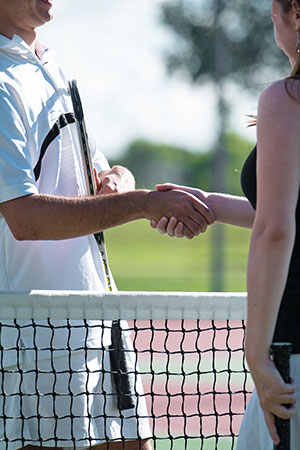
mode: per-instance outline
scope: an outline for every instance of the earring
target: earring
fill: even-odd
[[[297,35],[296,50],[299,54],[300,52],[300,35],[299,31],[297,31]]]

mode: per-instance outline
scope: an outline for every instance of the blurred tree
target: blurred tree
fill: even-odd
[[[221,2],[220,0],[175,0],[162,4],[162,20],[176,35],[176,45],[166,53],[166,64],[170,73],[179,72],[194,82],[209,80],[218,81],[220,74],[215,72],[215,53],[219,46],[229,49],[230,56],[229,60],[222,57],[222,52],[219,56],[222,60],[222,80],[229,79],[249,89],[260,89],[261,85],[267,80],[271,81],[284,71],[288,73],[288,65],[286,58],[276,45],[273,34],[273,28],[270,16],[271,2],[263,2],[259,0],[233,0]],[[216,41],[216,32],[219,28],[222,33],[222,41]]]
[[[208,191],[212,189],[212,174],[213,154],[210,150],[195,153],[188,150],[170,145],[151,142],[143,139],[139,139],[129,144],[118,160],[110,160],[110,165],[120,164],[129,168],[135,175],[137,188],[144,188],[153,189],[157,183],[163,183],[169,181],[179,184],[196,186]],[[229,132],[225,137],[228,149],[228,156],[227,177],[229,180],[229,190],[232,194],[241,195],[240,176],[242,165],[253,144],[243,137],[233,132]]]
[[[133,173],[136,179],[136,184],[138,188],[144,188],[153,189],[157,183],[172,182],[187,185],[189,184],[197,186],[201,178],[201,185],[204,189],[208,189],[211,185],[211,175],[210,171],[211,161],[211,155],[205,152],[200,154],[191,152],[185,149],[165,144],[160,144],[141,139],[133,142],[129,145],[118,161],[110,161],[111,165],[117,163],[128,167]]]
[[[217,103],[216,138],[212,168],[213,190],[223,192],[228,190],[228,182],[226,176],[226,171],[228,153],[225,136],[227,126],[228,104],[226,97],[226,85],[228,81],[235,82],[247,88],[257,88],[262,81],[274,76],[274,71],[282,70],[284,59],[274,43],[272,24],[270,18],[270,3],[257,0],[176,0],[162,4],[162,20],[177,36],[176,46],[166,54],[166,64],[170,73],[178,72],[192,82],[209,81],[214,83]],[[224,272],[223,268],[224,228],[216,224],[213,231],[212,246],[212,291],[222,291],[224,284],[223,276]]]

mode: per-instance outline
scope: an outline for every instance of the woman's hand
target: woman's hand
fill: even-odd
[[[162,184],[157,184],[155,188],[159,191],[165,191],[175,189],[187,192],[195,196],[205,203],[210,207],[211,207],[209,200],[209,194],[203,190],[182,185],[178,185],[173,183],[166,183]]]
[[[279,436],[278,436],[275,424],[275,415],[280,418],[284,419],[288,419],[296,414],[296,409],[295,405],[296,401],[296,387],[294,383],[286,384],[283,381],[272,360],[268,358],[262,361],[256,361],[252,363],[248,361],[249,366],[256,388],[260,403],[270,435],[275,444],[279,445]],[[290,405],[289,409],[284,405]]]
[[[169,219],[166,217],[162,217],[158,222],[153,219],[150,222],[150,226],[155,229],[157,229],[159,233],[163,234],[167,233],[170,237],[176,237],[178,238],[185,237],[184,232],[184,226],[182,222],[178,220],[175,216],[173,216]],[[206,229],[202,228],[202,234]]]
[[[184,230],[184,224],[180,221],[174,216],[169,219],[166,217],[162,217],[158,222],[154,220],[150,220],[150,226],[155,229],[157,229],[160,234],[164,234],[166,233],[171,237],[176,237],[178,238],[185,237]],[[178,190],[184,191],[189,193],[195,196],[209,207],[213,214],[212,206],[209,204],[208,195],[206,192],[196,188],[192,188],[185,186],[169,183],[156,185],[156,189],[159,191]],[[207,227],[201,230],[201,234],[206,231]]]

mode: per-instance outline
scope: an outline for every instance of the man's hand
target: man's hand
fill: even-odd
[[[205,192],[199,189],[168,183],[165,184],[155,186],[159,192],[163,192],[173,190],[179,190],[191,194],[199,199],[202,205],[205,205],[211,213],[210,217],[206,217],[206,212],[205,208],[203,209],[204,217],[207,221],[206,227],[202,225],[200,233],[206,232],[207,225],[211,225],[215,220],[214,214],[211,206],[208,201],[208,197]],[[171,237],[188,237],[186,234],[186,228],[183,222],[179,220],[176,214],[169,218],[164,215],[158,221],[153,218],[150,222],[150,226],[157,229],[159,233],[163,234],[167,233]]]
[[[133,175],[128,169],[121,166],[113,166],[112,169],[104,170],[96,176],[97,186],[97,194],[101,195],[105,195],[119,193],[123,193],[135,190],[135,180]]]

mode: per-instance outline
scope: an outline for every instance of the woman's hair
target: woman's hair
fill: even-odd
[[[288,94],[294,99],[300,103],[300,91],[299,86],[295,86],[293,83],[289,83],[289,80],[300,80],[300,53],[299,51],[297,61],[295,65],[292,70],[291,74],[285,79],[285,86]],[[288,13],[292,6],[292,0],[274,0],[279,3],[284,13]],[[256,121],[257,117],[253,115],[247,115],[248,119],[248,127],[256,126]],[[298,5],[300,9],[300,0],[296,0]],[[297,89],[297,92],[294,91]]]
[[[300,80],[300,54],[299,52],[297,61],[289,77],[287,78],[292,79]],[[275,0],[276,2],[280,4],[283,11],[283,12],[288,13],[292,6],[292,0]],[[298,3],[299,9],[300,7],[300,0],[294,0]]]
[[[284,12],[288,12],[290,9],[292,5],[292,0],[275,0],[279,3],[280,3],[282,8]]]

